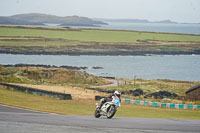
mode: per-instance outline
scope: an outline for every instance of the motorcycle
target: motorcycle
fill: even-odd
[[[105,116],[109,119],[110,119],[114,116],[117,111],[117,109],[120,105],[120,101],[118,97],[113,96],[112,99],[112,101],[104,103],[100,109],[100,107],[97,102],[96,104],[96,108],[94,116],[97,118],[99,118],[101,116]]]

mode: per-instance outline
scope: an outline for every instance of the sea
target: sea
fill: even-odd
[[[106,77],[127,78],[132,79],[136,78],[143,79],[165,79],[185,81],[200,81],[200,55],[162,55],[140,56],[85,56],[87,55],[81,56],[55,55],[24,55],[4,54],[0,54],[0,64],[4,65],[13,64],[30,64],[41,65],[70,66],[87,67],[87,69],[81,71],[86,71],[86,72],[94,75]],[[95,69],[92,67],[99,67],[102,69]]]
[[[85,28],[89,28],[104,29],[121,30],[130,30],[139,31],[156,32],[170,33],[187,34],[191,34],[200,35],[200,24],[196,23],[197,24],[187,23],[139,23],[121,22],[104,22],[108,24],[109,25],[103,25],[99,27],[82,27]],[[78,27],[77,25],[76,27]]]

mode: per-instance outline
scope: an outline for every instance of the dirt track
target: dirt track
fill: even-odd
[[[15,85],[19,85],[21,86],[35,88],[43,90],[58,92],[67,94],[71,94],[73,99],[76,100],[85,99],[89,99],[94,100],[96,95],[104,96],[107,94],[99,92],[98,91],[85,89],[78,87],[61,86],[55,86],[41,85],[37,85],[21,84],[17,84]]]

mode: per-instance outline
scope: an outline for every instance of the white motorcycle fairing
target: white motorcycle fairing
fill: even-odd
[[[106,117],[109,118],[109,119],[113,117],[117,110],[117,109],[120,105],[120,101],[118,97],[114,97],[113,95],[112,100],[112,101],[104,103],[102,107],[100,109],[100,107],[97,102],[96,105],[95,117],[98,118],[102,115],[104,116],[108,116]]]

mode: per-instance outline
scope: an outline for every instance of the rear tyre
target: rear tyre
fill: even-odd
[[[97,119],[98,118],[101,116],[100,111],[100,109],[98,107],[95,111],[94,115]]]
[[[107,114],[107,118],[110,119],[114,116],[117,110],[115,107],[116,106],[111,106]]]

